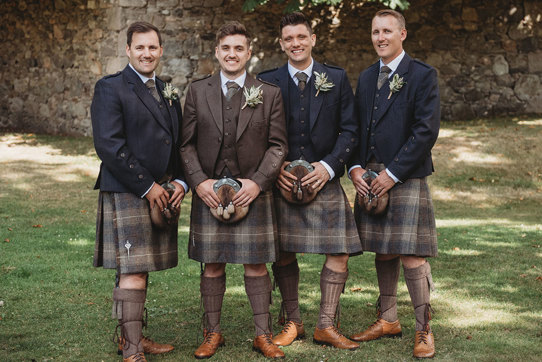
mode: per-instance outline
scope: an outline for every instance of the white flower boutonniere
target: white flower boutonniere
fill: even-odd
[[[390,82],[390,92],[388,98],[389,99],[391,98],[392,94],[398,92],[406,83],[403,78],[404,77],[399,77],[399,75],[397,74],[395,74]]]
[[[243,109],[247,106],[254,108],[259,104],[263,104],[263,90],[261,90],[261,85],[257,87],[253,86],[252,85],[249,89],[245,87],[243,92],[245,99],[245,103],[242,107],[241,109]]]
[[[334,83],[328,81],[327,78],[327,74],[324,72],[320,73],[316,72],[314,72],[315,76],[315,87],[317,90],[317,92],[315,96],[317,97],[320,91],[325,92],[329,91],[330,90],[335,86]]]
[[[179,98],[179,89],[171,85],[171,83],[166,83],[166,84],[162,93],[165,99],[169,101],[170,106],[172,106],[172,101],[180,99]]]

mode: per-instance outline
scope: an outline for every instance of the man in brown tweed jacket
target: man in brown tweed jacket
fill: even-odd
[[[201,279],[200,289],[205,315],[204,341],[195,352],[195,358],[210,358],[224,342],[220,327],[220,316],[226,281],[225,269],[226,263],[244,264],[245,289],[252,308],[256,334],[253,345],[254,349],[271,358],[281,358],[285,355],[272,343],[269,322],[269,307],[271,295],[271,282],[265,263],[275,261],[278,256],[278,249],[275,219],[271,189],[287,152],[287,143],[281,94],[278,87],[259,81],[246,74],[245,66],[251,55],[250,44],[251,38],[245,27],[237,21],[223,25],[217,32],[215,55],[220,64],[220,71],[212,76],[192,83],[187,93],[182,126],[182,141],[180,151],[187,180],[193,191],[189,244],[189,257],[205,264]],[[235,178],[243,185],[232,201],[236,207],[251,206],[246,217],[234,224],[227,224],[217,220],[211,215],[210,208],[217,208],[220,201],[213,190],[214,182],[223,177]],[[261,103],[246,101],[247,92],[257,93],[257,88],[262,91],[260,99]]]

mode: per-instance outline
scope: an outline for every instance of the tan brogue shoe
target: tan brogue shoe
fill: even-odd
[[[200,359],[204,359],[212,357],[216,352],[218,348],[225,345],[225,340],[221,333],[210,332],[205,334],[205,337],[202,343],[194,353],[195,358]]]
[[[167,344],[160,344],[147,337],[143,336],[141,340],[144,349],[144,353],[151,354],[161,354],[169,352],[175,348],[171,345]],[[124,341],[122,337],[119,338],[118,354],[121,355],[122,353],[122,348]]]
[[[260,336],[255,337],[253,344],[253,350],[261,353],[264,357],[269,358],[275,359],[284,358],[285,354],[272,342],[271,334],[258,335]]]
[[[314,332],[313,339],[314,343],[331,346],[342,349],[355,350],[359,348],[359,344],[351,341],[341,334],[335,326],[332,326],[324,329],[320,329],[316,327]]]
[[[401,324],[400,326],[399,320],[392,322],[385,321],[385,320],[380,318],[364,331],[358,334],[355,334],[350,337],[350,339],[358,342],[364,342],[374,340],[385,337],[386,338],[392,338],[401,337],[402,335]]]
[[[272,341],[275,345],[280,346],[287,346],[291,344],[295,340],[299,339],[304,338],[305,334],[304,326],[302,322],[298,324],[298,323],[292,321],[288,321],[284,326],[280,333],[274,337]]]
[[[434,357],[435,353],[434,338],[432,331],[416,331],[415,339],[415,343],[413,353],[414,358],[430,358]]]
[[[143,352],[139,352],[130,356],[127,358],[123,358],[123,362],[147,362],[147,361]]]

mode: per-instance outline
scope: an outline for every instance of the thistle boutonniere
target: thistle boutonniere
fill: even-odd
[[[259,104],[263,104],[263,90],[261,89],[261,85],[257,87],[253,86],[252,85],[249,89],[245,87],[243,92],[245,99],[245,103],[242,107],[241,109],[243,109],[247,106],[254,108]]]
[[[392,79],[389,84],[390,90],[390,91],[389,95],[387,99],[391,99],[392,94],[398,92],[406,83],[403,78],[398,76],[400,75],[396,74],[392,77]]]
[[[317,97],[320,91],[325,92],[326,92],[330,90],[335,86],[334,83],[328,81],[326,72],[319,73],[315,71],[314,73],[315,75],[315,87],[317,90],[315,97]]]
[[[170,106],[172,106],[172,101],[180,99],[179,98],[179,90],[178,88],[171,85],[171,83],[166,83],[166,84],[162,93],[165,99],[169,101]]]

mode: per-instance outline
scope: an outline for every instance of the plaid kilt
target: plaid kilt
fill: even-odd
[[[278,257],[278,249],[276,219],[273,207],[272,192],[263,192],[251,203],[246,217],[234,224],[224,224],[213,217],[208,206],[199,198],[197,194],[193,192],[188,251],[189,258],[205,263],[261,264],[276,261]]]
[[[425,177],[409,179],[402,183],[397,183],[389,192],[389,202],[386,214],[379,216],[371,216],[364,213],[356,200],[354,211],[359,234],[365,251],[370,251],[381,254],[389,254],[412,255],[423,257],[430,257],[438,255],[436,227],[433,205],[428,185]],[[366,167],[378,173],[386,167],[382,164],[370,163]]]
[[[121,274],[148,272],[172,268],[178,265],[177,238],[178,228],[174,227],[165,231],[154,228],[151,223],[148,200],[142,199],[133,194],[129,193],[99,192],[99,196],[96,229],[96,238],[94,256],[94,267],[102,266],[108,269],[117,269],[117,253],[119,262],[118,268]]]
[[[303,205],[289,204],[281,195],[279,190],[275,188],[274,196],[277,214],[280,245],[280,250],[290,252],[324,254],[348,254],[352,255],[361,254],[362,249],[355,222],[350,205],[342,187],[339,179],[333,179],[323,187],[311,203]]]

